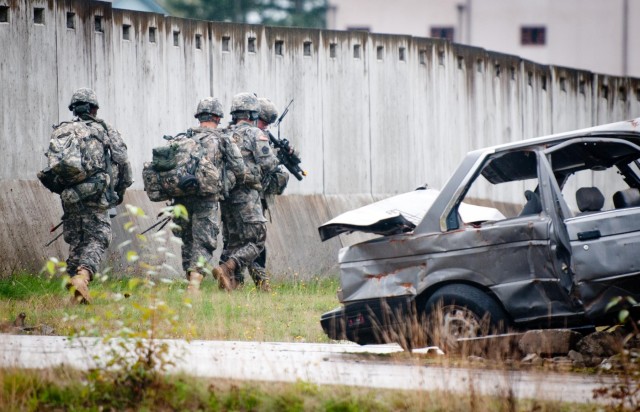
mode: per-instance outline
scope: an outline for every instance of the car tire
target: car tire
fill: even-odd
[[[429,343],[440,347],[446,351],[455,351],[461,347],[457,339],[485,336],[506,331],[510,325],[509,318],[499,303],[493,298],[478,288],[464,284],[452,284],[441,287],[431,295],[424,306],[425,326],[427,335],[426,339]]]

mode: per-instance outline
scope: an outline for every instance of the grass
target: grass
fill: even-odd
[[[185,293],[186,280],[158,281],[152,286],[139,277],[113,277],[96,279],[90,286],[94,298],[91,305],[73,304],[60,276],[19,274],[0,278],[0,321],[12,321],[21,312],[26,313],[27,326],[44,324],[55,329],[57,335],[122,336],[122,330],[132,330],[126,335],[134,340],[146,336],[147,330],[153,329],[156,338],[293,342],[330,342],[319,325],[320,315],[336,306],[337,279],[332,277],[274,284],[272,293],[260,293],[250,284],[232,294],[221,291],[210,277],[206,278],[199,294],[194,296]],[[0,410],[52,410],[160,410],[267,411],[378,411],[383,410],[418,411],[594,411],[599,409],[588,404],[574,405],[563,403],[516,400],[513,396],[485,397],[474,393],[472,384],[467,396],[431,391],[399,391],[345,387],[318,386],[303,382],[294,384],[217,381],[157,373],[153,366],[168,362],[159,345],[152,349],[156,363],[147,365],[146,352],[138,353],[138,363],[132,364],[118,354],[111,361],[123,367],[118,371],[99,369],[85,373],[64,368],[41,370],[0,369]],[[435,359],[399,353],[388,356],[390,361],[413,359],[417,365],[439,364],[455,367],[462,359],[454,358]]]
[[[143,283],[131,282],[131,278],[112,278],[94,281],[89,285],[94,298],[91,305],[75,305],[71,303],[69,293],[64,287],[62,278],[58,276],[19,274],[0,279],[0,312],[3,317],[0,321],[11,321],[21,312],[26,313],[26,321],[28,326],[44,324],[53,327],[57,335],[69,335],[80,329],[88,331],[89,336],[108,333],[124,325],[133,329],[146,327],[139,320],[140,308],[150,306],[154,298],[167,304],[182,327],[177,330],[164,323],[159,324],[156,336],[166,338],[179,338],[217,340],[241,340],[295,342],[329,342],[319,323],[320,315],[336,306],[335,292],[339,286],[336,278],[318,278],[303,282],[275,283],[271,293],[260,293],[248,282],[243,289],[229,293],[219,290],[216,283],[209,277],[205,278],[200,294],[193,296],[185,294],[186,281],[176,279],[170,283],[159,282],[149,291]],[[101,320],[99,330],[93,327],[97,319]]]
[[[106,381],[98,383],[86,380],[83,375],[75,371],[60,368],[43,371],[6,369],[0,369],[0,411],[52,411],[143,410],[164,411],[187,410],[232,411],[324,411],[332,412],[369,411],[486,411],[587,412],[600,410],[596,405],[561,404],[556,402],[518,401],[508,398],[482,397],[471,393],[467,396],[453,395],[439,392],[399,391],[314,385],[304,382],[290,384],[201,380],[185,376],[174,376],[158,380],[137,402],[133,403],[128,388]]]

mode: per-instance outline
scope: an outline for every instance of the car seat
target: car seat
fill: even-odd
[[[542,207],[539,196],[538,194],[530,190],[525,190],[524,194],[527,201],[519,215],[520,216],[532,215],[541,213]]]
[[[631,188],[616,192],[613,196],[613,201],[615,209],[634,207],[640,206],[640,191],[636,188]]]
[[[578,208],[580,211],[579,215],[581,215],[600,211],[604,204],[604,197],[598,188],[594,187],[584,187],[578,189],[576,193],[576,200]]]

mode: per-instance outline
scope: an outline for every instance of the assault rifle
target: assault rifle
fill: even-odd
[[[274,147],[278,148],[277,156],[281,163],[289,172],[295,176],[297,180],[301,181],[307,174],[300,166],[301,160],[298,154],[292,149],[288,140],[279,138],[280,134],[280,129],[279,127],[281,122],[288,112],[290,106],[293,102],[293,98],[286,107],[281,115],[273,125],[278,127],[278,139],[268,130],[268,135],[270,140]]]

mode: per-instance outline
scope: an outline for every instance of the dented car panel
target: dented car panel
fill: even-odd
[[[403,317],[413,311],[424,314],[429,297],[445,285],[462,284],[473,288],[504,311],[507,323],[517,328],[598,325],[607,323],[616,313],[605,310],[615,296],[630,296],[640,301],[640,165],[640,133],[637,120],[618,123],[483,149],[469,153],[441,191],[430,189],[403,196],[401,201],[387,200],[385,204],[373,205],[338,216],[318,229],[323,240],[337,234],[358,230],[380,234],[384,236],[342,249],[339,254],[341,285],[339,298],[343,306],[323,315],[321,322],[326,333],[334,339],[347,338],[360,343],[382,342],[389,339],[385,331],[404,322]],[[502,198],[495,200],[496,208],[470,204],[474,199],[470,195],[478,186]],[[503,200],[517,199],[509,185],[524,191],[521,204],[512,204]],[[480,218],[464,217],[470,208],[478,208]],[[407,208],[406,217],[402,210],[408,199],[421,203]],[[424,216],[416,220],[416,210],[424,211]],[[588,187],[576,191],[587,180]]]

